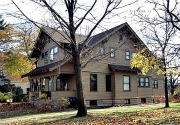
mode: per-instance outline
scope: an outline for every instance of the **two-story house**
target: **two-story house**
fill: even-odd
[[[86,46],[81,55],[82,75],[82,81],[86,104],[88,106],[94,105],[101,106],[121,105],[128,104],[150,103],[153,102],[153,95],[162,95],[164,91],[164,84],[162,75],[158,75],[153,71],[149,71],[147,75],[142,75],[139,69],[135,68],[131,69],[130,66],[130,61],[131,57],[135,54],[137,49],[142,47],[146,47],[145,45],[133,30],[126,22],[120,25],[108,30],[93,36],[86,42],[85,46]],[[59,99],[63,97],[68,99],[70,97],[76,97],[76,91],[74,70],[73,63],[69,54],[65,49],[70,51],[69,43],[67,38],[62,36],[63,32],[61,31],[56,31],[48,27],[44,27],[40,32],[33,50],[30,56],[32,58],[37,58],[37,66],[35,69],[24,75],[22,77],[28,76],[30,83],[31,88],[31,92],[37,95],[37,97],[40,96],[41,92],[45,92],[53,99]],[[80,45],[84,41],[85,36],[81,35],[77,35],[76,38]]]

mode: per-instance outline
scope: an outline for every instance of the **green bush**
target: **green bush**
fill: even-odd
[[[5,100],[4,97],[4,93],[1,93],[0,91],[0,102],[3,102]]]
[[[13,95],[11,92],[6,93],[4,94],[4,98],[5,100],[10,99],[12,99]]]

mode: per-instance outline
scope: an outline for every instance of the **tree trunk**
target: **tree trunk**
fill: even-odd
[[[170,84],[170,87],[171,95],[174,95],[175,90],[174,81],[172,80]]]
[[[87,114],[87,109],[85,105],[84,99],[84,95],[83,91],[82,82],[81,67],[80,60],[80,55],[76,48],[74,47],[72,47],[72,51],[73,55],[72,53],[74,64],[74,69],[75,73],[76,85],[77,93],[78,109],[77,116],[80,117],[86,116]]]
[[[165,88],[164,87],[165,90],[165,108],[168,108],[169,106],[168,92],[168,82],[167,77],[166,68],[165,55],[164,50],[163,52],[163,58],[164,70],[165,74],[164,75],[165,79],[164,77],[164,82],[165,86],[164,84]]]
[[[169,106],[168,92],[167,78],[166,72],[164,75],[165,79],[164,85],[165,83],[165,108],[168,108]]]

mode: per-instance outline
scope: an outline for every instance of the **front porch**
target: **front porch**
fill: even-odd
[[[34,96],[33,99],[39,99],[42,93],[46,93],[47,94],[47,98],[50,99],[57,100],[62,98],[69,99],[69,97],[76,97],[76,92],[75,79],[74,74],[60,74],[58,75],[51,76],[45,77],[41,77],[35,78],[31,77],[30,84],[31,84],[30,88],[31,90],[31,94]]]

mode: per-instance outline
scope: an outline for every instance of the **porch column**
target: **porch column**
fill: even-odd
[[[53,90],[56,91],[56,82],[58,75],[55,75],[53,81]]]

